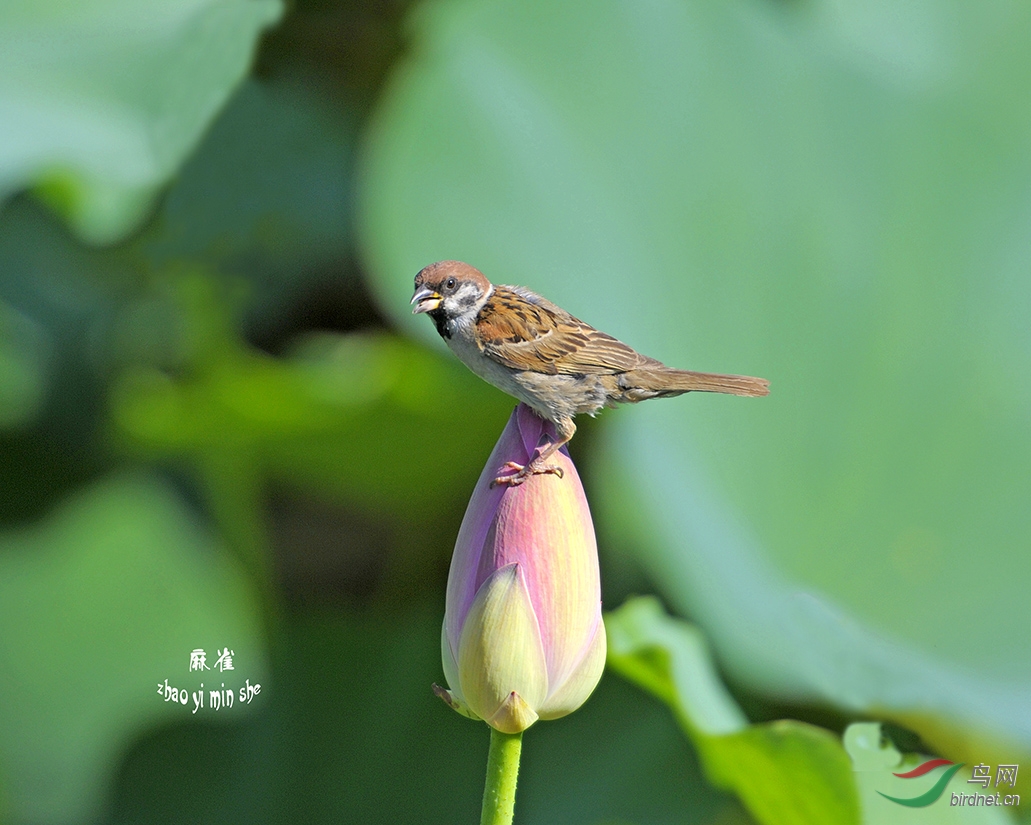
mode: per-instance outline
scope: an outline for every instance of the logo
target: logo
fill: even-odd
[[[1018,776],[1019,766],[1015,763],[1001,763],[994,767],[981,761],[970,769],[969,763],[957,763],[945,758],[918,757],[915,753],[904,756],[881,731],[881,725],[875,721],[850,724],[843,734],[843,744],[852,761],[855,781],[860,793],[877,805],[884,806],[889,803],[910,808],[923,808],[937,803],[955,807],[1019,807]],[[970,779],[958,772],[966,766]],[[874,793],[883,798],[886,802],[876,800]],[[921,758],[922,763],[912,767]]]
[[[955,763],[946,759],[938,758],[929,760],[906,772],[892,774],[897,778],[905,780],[917,779],[947,766],[940,774],[932,786],[924,792],[908,797],[891,796],[878,790],[877,793],[886,799],[899,805],[916,808],[929,806],[941,797],[953,777],[966,763]],[[1020,804],[1020,795],[997,793],[951,793],[949,805],[953,807],[1006,806],[1016,806]],[[1013,789],[1016,785],[1018,764],[999,764],[995,773],[995,787],[1007,786]],[[984,790],[992,785],[992,771],[989,765],[980,763],[973,767],[971,778],[967,780],[967,784],[980,784]]]
[[[910,771],[893,774],[900,779],[912,779],[920,777],[947,765],[953,766],[941,773],[934,785],[925,792],[913,797],[893,797],[878,791],[881,796],[897,804],[909,807],[925,807],[937,801],[954,775],[966,763],[953,763],[950,759],[930,759]]]

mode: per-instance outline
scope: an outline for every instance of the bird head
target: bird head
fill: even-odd
[[[483,274],[470,265],[457,261],[448,260],[435,263],[424,268],[415,276],[415,291],[412,300],[414,314],[429,313],[431,317],[455,320],[475,316],[493,291],[493,286]]]

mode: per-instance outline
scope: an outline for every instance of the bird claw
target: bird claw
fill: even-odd
[[[556,474],[560,479],[564,477],[564,470],[560,466],[540,463],[538,458],[526,465],[522,465],[512,461],[506,462],[501,469],[515,471],[513,475],[495,477],[489,486],[492,488],[498,485],[508,485],[514,487],[520,485],[531,475],[546,474]]]

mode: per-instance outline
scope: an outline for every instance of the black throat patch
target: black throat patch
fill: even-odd
[[[443,310],[439,308],[427,313],[434,323],[437,331],[440,336],[445,339],[450,339],[452,332],[451,316]]]

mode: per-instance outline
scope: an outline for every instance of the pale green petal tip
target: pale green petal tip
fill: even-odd
[[[493,716],[486,720],[491,726],[500,732],[508,734],[514,734],[522,732],[537,721],[539,715],[522,698],[517,692],[512,691]]]
[[[449,686],[456,686],[460,685],[458,664],[450,644],[447,633],[447,623],[446,619],[442,625],[441,639],[442,663],[446,684]],[[456,689],[452,687],[452,692],[457,693]],[[457,696],[461,701],[461,695]]]
[[[456,693],[434,683],[432,686],[433,693],[459,714],[473,720],[479,720],[480,718],[458,698]]]

